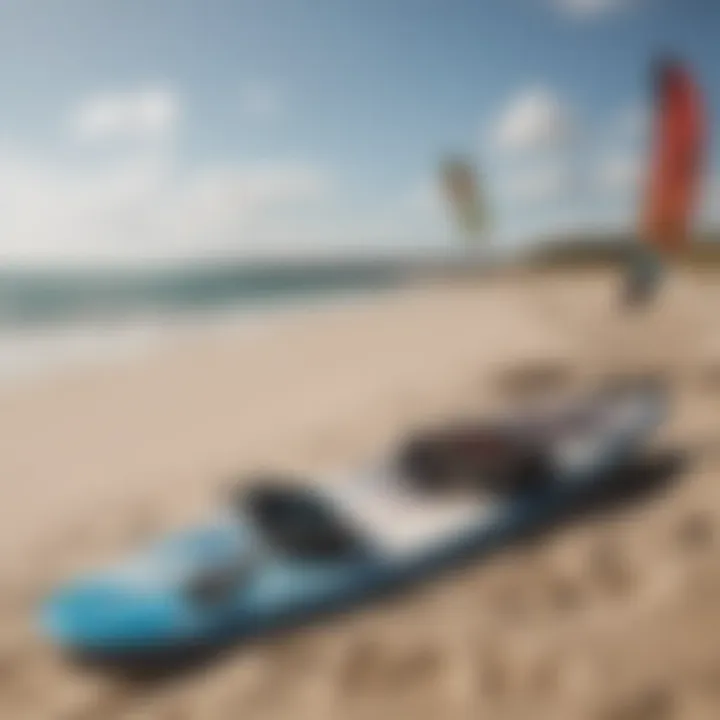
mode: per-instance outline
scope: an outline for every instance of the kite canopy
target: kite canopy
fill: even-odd
[[[474,240],[482,233],[486,220],[483,203],[476,173],[471,163],[458,157],[452,157],[445,160],[441,167],[441,179],[446,196],[452,208],[462,232]]]
[[[674,59],[664,58],[657,62],[654,69],[655,111],[650,170],[642,226],[642,235],[645,241],[663,255],[674,255],[687,247],[704,168],[706,151],[706,114],[702,94],[689,70]]]

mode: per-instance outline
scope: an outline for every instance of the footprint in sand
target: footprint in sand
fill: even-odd
[[[698,674],[696,681],[701,692],[715,700],[720,702],[720,658],[716,658],[716,660],[707,668]]]
[[[698,381],[699,389],[704,393],[714,396],[720,394],[720,362],[709,364],[709,365],[700,370]]]
[[[498,649],[490,647],[482,649],[482,655],[476,660],[476,687],[479,694],[482,698],[491,701],[500,701],[508,694],[510,687],[509,665],[507,660]]]
[[[574,379],[573,369],[567,364],[560,361],[535,361],[503,369],[496,377],[495,382],[498,390],[504,398],[521,401],[538,398],[542,396],[567,390]]]
[[[99,684],[67,688],[64,694],[57,702],[57,713],[54,717],[70,720],[89,720],[93,718],[105,718],[109,719],[116,715],[120,715],[126,710],[129,697],[128,690],[121,687],[106,686]]]
[[[551,603],[553,608],[561,613],[566,614],[581,608],[584,601],[584,593],[582,585],[582,579],[564,574],[555,574],[550,577],[548,583],[548,589]]]
[[[361,694],[374,684],[376,680],[376,675],[380,672],[379,668],[382,662],[382,650],[377,642],[361,641],[348,649],[347,655],[342,661],[339,681],[345,691]]]
[[[343,665],[340,682],[345,690],[359,694],[375,691],[396,691],[431,681],[439,672],[442,667],[442,659],[438,649],[428,645],[420,645],[397,650],[382,647],[376,642],[363,642],[350,649]]]
[[[539,699],[545,701],[553,698],[557,696],[561,687],[562,665],[558,656],[554,654],[546,654],[538,659],[529,674],[528,682],[530,692]]]
[[[540,575],[543,584],[546,602],[551,613],[568,614],[581,610],[589,603],[592,590],[592,569],[588,560],[588,555],[594,548],[589,538],[580,536],[570,543],[560,542],[550,546],[542,565],[543,571]]]
[[[495,587],[491,588],[488,599],[489,609],[497,620],[504,624],[515,625],[529,620],[533,611],[535,598],[531,597],[525,583],[512,581],[498,583]]]
[[[677,717],[677,697],[672,688],[662,684],[658,684],[638,690],[626,697],[611,701],[594,716],[596,720],[670,720]]]
[[[675,533],[677,542],[682,551],[693,553],[701,552],[710,548],[714,543],[716,533],[715,520],[710,513],[702,511],[695,511],[685,516],[678,525]]]
[[[618,546],[610,542],[600,542],[591,549],[588,558],[588,566],[590,573],[602,590],[612,595],[619,596],[627,595],[634,587],[636,579],[635,574],[628,561]]]
[[[0,697],[5,696],[13,687],[27,665],[27,653],[24,648],[22,642],[16,638],[11,638],[9,629],[1,628],[0,633],[3,639],[0,648]]]

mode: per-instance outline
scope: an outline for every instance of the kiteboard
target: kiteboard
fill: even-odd
[[[659,387],[639,386],[594,393],[565,405],[488,421],[459,423],[414,434],[387,458],[347,477],[291,483],[280,479],[238,484],[217,515],[200,526],[172,534],[113,566],[76,578],[56,590],[43,604],[39,623],[46,637],[66,650],[96,657],[135,657],[170,651],[177,655],[197,649],[238,642],[357,605],[407,583],[430,577],[460,559],[481,557],[504,546],[534,526],[555,521],[642,449],[666,415],[667,399]]]

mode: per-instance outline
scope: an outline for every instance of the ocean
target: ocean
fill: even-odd
[[[413,275],[413,263],[383,259],[367,261],[307,261],[181,264],[130,269],[26,268],[0,271],[0,378],[21,377],[65,365],[141,352],[150,345],[184,332],[231,323],[237,324],[275,312],[374,293],[396,287]]]

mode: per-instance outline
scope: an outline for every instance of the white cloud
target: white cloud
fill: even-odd
[[[245,83],[241,90],[240,96],[243,111],[248,117],[259,120],[272,120],[280,116],[284,110],[284,99],[283,94],[278,86],[268,81],[253,80]]]
[[[498,115],[490,134],[492,145],[488,158],[492,165],[490,172],[497,210],[492,213],[497,219],[500,233],[516,240],[552,226],[574,200],[581,180],[577,165],[579,127],[573,108],[550,88],[537,84],[518,92]]]
[[[79,151],[77,162],[36,155],[11,144],[0,146],[0,256],[6,260],[127,260],[185,256],[236,255],[273,252],[272,243],[309,241],[331,199],[332,179],[327,169],[312,162],[280,158],[251,163],[228,161],[181,166],[176,160],[174,134],[181,110],[177,94],[165,89],[145,89],[134,92],[98,94],[78,104],[69,120],[76,137],[89,143]],[[109,142],[119,153],[96,155],[93,151],[103,142]],[[120,139],[132,142],[116,144]]]
[[[89,158],[83,152],[77,165],[0,145],[0,262],[122,263],[187,258],[224,258],[343,252],[384,252],[443,247],[453,229],[442,214],[442,198],[434,193],[430,182],[409,183],[380,203],[360,203],[342,193],[329,169],[312,162],[280,159],[254,163],[232,162],[180,165],[166,146],[139,144],[120,158],[115,154]]]
[[[283,217],[299,205],[325,200],[330,181],[326,170],[308,163],[281,161],[250,165],[237,164],[200,166],[181,174],[164,154],[145,153],[80,171],[52,162],[0,151],[0,234],[4,238],[0,254],[4,260],[58,260],[83,261],[242,254],[261,250],[268,218]]]
[[[96,142],[131,139],[161,138],[166,136],[174,130],[180,115],[180,104],[178,96],[168,88],[149,88],[134,91],[103,93],[85,99],[70,114],[70,127],[77,139],[86,142]]]
[[[595,17],[611,11],[623,9],[635,3],[634,0],[553,0],[553,4],[560,10],[575,17],[584,18]]]
[[[517,94],[500,115],[493,132],[493,139],[498,149],[504,152],[516,154],[557,150],[563,146],[572,138],[575,128],[575,122],[568,106],[553,91],[541,86],[536,86]]]

